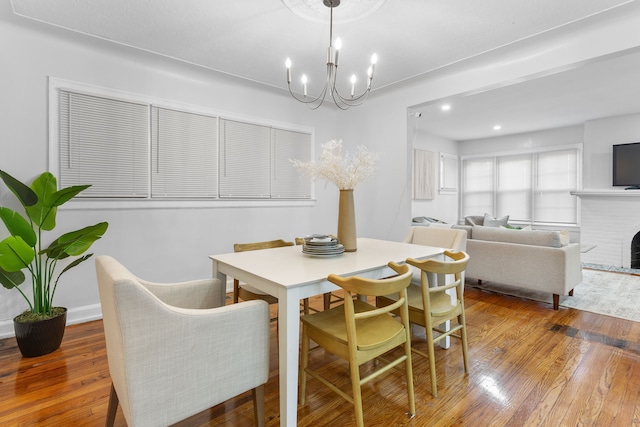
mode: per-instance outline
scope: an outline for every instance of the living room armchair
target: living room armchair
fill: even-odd
[[[221,298],[221,283],[217,278],[170,284],[152,283],[138,278],[112,257],[98,256],[95,261],[103,316],[108,362],[112,383],[107,420],[107,426],[113,424],[119,402],[128,426],[157,426],[173,424],[252,389],[257,425],[264,425],[264,385],[268,380],[269,338],[269,321],[268,304],[263,301],[251,301],[225,306]]]

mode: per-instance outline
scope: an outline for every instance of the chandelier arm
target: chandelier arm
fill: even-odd
[[[358,95],[351,96],[347,97],[345,97],[338,92],[337,87],[334,91],[337,97],[344,102],[347,103],[353,104],[353,103],[358,101],[364,97],[365,99],[367,98],[370,91],[370,88],[365,89],[363,92]]]
[[[312,99],[307,99],[306,97],[302,98],[295,94],[292,90],[289,83],[288,88],[290,93],[293,98],[302,103],[307,105],[308,108],[314,110],[320,107],[323,103],[325,99],[327,90],[327,85],[325,85],[323,91],[316,97]]]
[[[334,102],[340,109],[345,110],[351,107],[358,106],[364,103],[368,99],[369,90],[365,91],[365,92],[354,98],[348,98],[346,99],[343,97],[336,91],[333,96]]]

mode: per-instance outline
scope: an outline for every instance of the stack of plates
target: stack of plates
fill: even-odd
[[[319,257],[329,257],[339,255],[345,251],[344,247],[336,238],[326,235],[315,234],[310,236],[305,236],[302,252],[307,255]]]

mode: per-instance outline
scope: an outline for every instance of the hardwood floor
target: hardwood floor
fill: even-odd
[[[435,349],[439,392],[437,399],[431,397],[427,360],[417,355],[413,357],[417,415],[411,421],[405,414],[408,408],[401,370],[378,379],[364,387],[364,417],[367,426],[446,426],[457,425],[480,426],[640,426],[640,323],[565,308],[555,311],[547,304],[494,294],[468,287],[465,292],[469,338],[470,374],[464,375],[459,341],[453,340],[450,350]],[[110,382],[101,320],[68,327],[61,348],[51,354],[36,358],[22,358],[13,337],[0,342],[0,426],[103,426],[105,420]],[[307,404],[298,409],[299,426],[344,426],[355,425],[351,406],[314,379],[309,379]],[[253,426],[253,412],[250,392],[182,421],[181,426]],[[277,359],[274,322],[272,324],[271,374],[266,390],[266,406],[267,426],[279,426]],[[311,363],[324,369],[348,388],[348,366],[320,350],[311,355]],[[424,347],[424,333],[416,327],[414,345]],[[116,418],[116,426],[126,426],[120,408]],[[320,306],[321,296],[311,302]]]

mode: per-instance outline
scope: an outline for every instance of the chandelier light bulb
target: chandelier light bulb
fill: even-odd
[[[303,94],[306,98],[307,94],[307,78],[306,74],[303,74],[301,78],[301,79],[303,86]]]
[[[350,82],[351,80],[351,97],[354,97],[355,91],[356,76],[354,73],[351,77]]]
[[[287,81],[289,85],[291,81],[291,62],[290,58],[287,58],[285,62],[285,64],[287,71]]]

